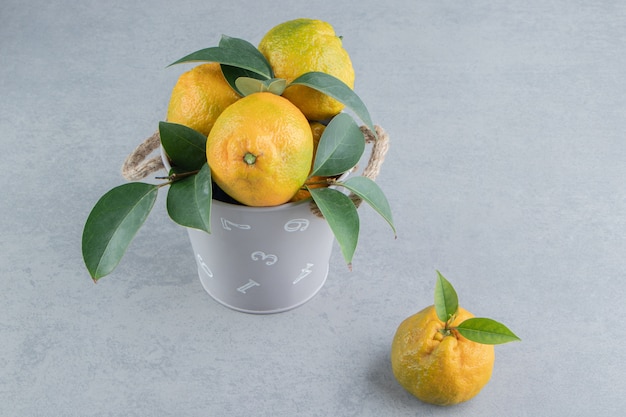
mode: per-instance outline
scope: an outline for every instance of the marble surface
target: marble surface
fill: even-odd
[[[626,81],[626,2],[614,1],[533,0],[380,2],[351,0],[314,5],[301,0],[207,2],[45,1],[5,0],[0,12],[0,141],[5,157],[0,202],[0,416],[574,416],[621,415],[626,405],[624,383],[626,294]],[[356,90],[392,141],[379,181],[391,203],[398,231],[396,241],[384,222],[366,207],[361,209],[362,230],[352,272],[347,269],[335,244],[328,281],[316,297],[297,309],[275,315],[257,316],[231,311],[210,299],[199,282],[187,234],[166,217],[164,193],[117,270],[94,286],[82,262],[80,246],[83,224],[93,204],[107,189],[124,182],[119,172],[125,156],[155,129],[165,114],[169,93],[182,68],[166,66],[187,53],[216,44],[223,33],[257,42],[271,26],[299,16],[330,21],[344,40],[357,72]],[[490,383],[471,401],[448,409],[421,403],[396,384],[388,363],[391,338],[402,319],[432,303],[435,270],[440,270],[458,290],[461,305],[476,314],[505,322],[523,341],[496,347],[496,366]]]

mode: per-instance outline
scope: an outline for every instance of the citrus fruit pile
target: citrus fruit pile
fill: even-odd
[[[452,405],[469,400],[478,394],[491,378],[495,358],[493,345],[521,340],[505,326],[491,319],[478,318],[458,305],[458,298],[453,286],[438,272],[438,278],[435,293],[435,304],[425,308],[404,320],[398,327],[393,339],[391,350],[391,362],[393,373],[399,384],[422,401],[438,405]]]
[[[173,88],[167,112],[167,121],[184,125],[206,135],[206,157],[211,170],[212,179],[216,185],[239,203],[250,206],[273,206],[310,197],[304,185],[313,168],[315,152],[325,124],[343,110],[345,106],[342,102],[305,84],[292,84],[303,74],[319,72],[332,76],[349,88],[353,88],[355,75],[350,57],[330,24],[319,20],[301,18],[281,23],[269,30],[262,38],[257,49],[267,61],[273,76],[267,84],[256,78],[242,77],[231,86],[223,72],[224,65],[217,62],[203,63],[182,74]],[[328,185],[329,179],[319,175],[309,179],[310,187],[317,188]]]
[[[383,192],[370,176],[345,175],[355,168],[365,149],[365,136],[378,140],[379,127],[373,124],[367,108],[353,90],[355,74],[350,57],[330,24],[319,20],[302,18],[281,23],[270,29],[256,46],[240,38],[222,36],[218,45],[193,52],[171,64],[195,63],[192,68],[180,74],[171,92],[165,121],[160,122],[157,139],[171,167],[162,184],[134,182],[115,187],[101,197],[90,213],[83,231],[83,259],[94,281],[111,272],[116,266],[154,205],[159,190],[168,186],[167,209],[169,217],[179,225],[211,233],[211,207],[214,199],[253,207],[277,206],[310,198],[330,227],[349,266],[357,246],[359,231],[358,201],[366,202],[395,230],[389,204]],[[126,159],[135,162],[135,154]]]

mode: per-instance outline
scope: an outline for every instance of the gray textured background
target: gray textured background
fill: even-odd
[[[349,0],[315,5],[299,0],[204,2],[50,1],[4,1],[0,13],[0,141],[5,159],[0,195],[0,416],[572,416],[621,415],[626,405],[624,397],[626,265],[626,81],[626,3],[619,1],[444,1],[382,2]],[[395,241],[385,223],[366,207],[361,208],[362,233],[352,272],[347,270],[335,245],[328,282],[316,298],[296,310],[272,316],[254,316],[230,311],[210,299],[200,286],[186,232],[166,218],[164,194],[115,273],[94,286],[84,268],[80,252],[81,229],[92,205],[108,189],[123,182],[118,170],[126,155],[163,120],[171,88],[183,67],[165,67],[188,52],[217,44],[221,33],[257,42],[271,26],[299,16],[328,20],[343,37],[357,72],[356,91],[367,104],[375,122],[387,130],[393,143],[378,181],[391,201],[399,234]],[[436,268],[455,285],[464,308],[508,324],[524,341],[496,347],[496,367],[491,381],[476,399],[450,409],[422,404],[397,385],[389,367],[389,348],[395,329],[402,319],[431,303]]]

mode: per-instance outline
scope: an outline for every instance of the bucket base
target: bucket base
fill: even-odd
[[[236,311],[257,314],[269,314],[290,310],[303,304],[317,294],[325,282],[329,271],[329,260],[334,237],[326,221],[312,213],[308,201],[267,208],[256,208],[233,205],[213,200],[210,234],[196,229],[187,229],[195,256],[200,280],[207,293],[218,302]]]
[[[301,306],[314,298],[324,285],[328,275],[329,269],[327,266],[326,272],[318,287],[311,292],[308,298],[300,300],[293,304],[280,307],[270,310],[259,310],[243,308],[231,304],[221,299],[211,292],[210,288],[207,286],[202,278],[204,272],[199,268],[198,272],[200,277],[200,281],[204,289],[209,295],[213,299],[222,305],[236,311],[251,314],[255,314],[259,315],[264,314],[272,314],[279,313],[291,310]]]

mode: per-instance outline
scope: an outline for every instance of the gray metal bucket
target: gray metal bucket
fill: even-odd
[[[334,236],[326,220],[311,212],[311,199],[270,207],[253,207],[228,203],[212,199],[210,234],[197,229],[187,228],[202,285],[209,295],[221,304],[238,311],[257,314],[266,314],[282,312],[300,306],[316,295],[323,286],[328,274],[330,257],[334,241]],[[171,167],[167,155],[161,146],[161,157],[167,172]]]
[[[212,205],[211,222],[211,234],[195,229],[188,229],[201,283],[210,296],[227,307],[243,312],[261,314],[275,313],[292,309],[310,300],[324,285],[329,269],[329,260],[335,238],[326,221],[312,213],[309,200],[272,207],[252,207],[230,204],[215,200]]]
[[[327,276],[334,237],[326,221],[311,212],[309,200],[266,208],[249,207],[213,200],[211,219],[211,235],[195,229],[188,229],[200,279],[207,292],[219,302],[235,310],[259,314],[280,312],[294,308],[308,301],[322,288]],[[157,131],[134,150],[124,163],[122,171],[127,179],[136,180],[159,168],[153,159],[145,160],[148,154],[159,146],[163,165],[168,173],[171,168],[168,157],[160,143],[159,135]],[[380,126],[375,126],[376,134],[362,126],[361,130],[367,143],[373,144],[372,153],[362,175],[372,180],[377,177],[389,145],[389,138]]]

